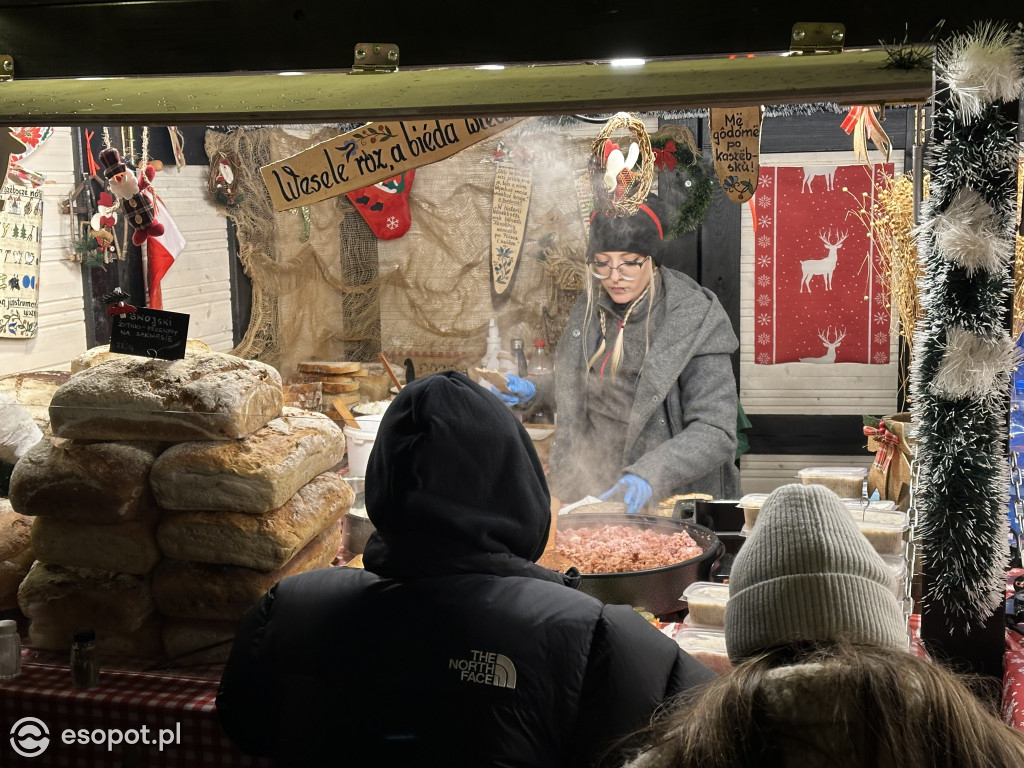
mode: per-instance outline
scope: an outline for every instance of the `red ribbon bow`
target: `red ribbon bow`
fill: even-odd
[[[877,429],[867,426],[863,426],[863,433],[867,436],[872,437],[879,443],[873,462],[873,467],[883,472],[887,470],[894,455],[899,442],[899,436],[885,428],[884,420],[879,422]]]
[[[876,115],[877,107],[869,106],[853,106],[841,124],[842,129],[848,134],[854,134],[854,150],[856,158],[866,164],[870,163],[866,141],[870,140],[883,155],[887,163],[891,150],[891,141],[882,127]]]
[[[675,154],[677,148],[674,141],[668,139],[663,148],[652,147],[655,167],[661,170],[674,171],[678,161]]]

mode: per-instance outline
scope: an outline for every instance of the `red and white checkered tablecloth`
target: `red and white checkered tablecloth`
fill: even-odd
[[[0,766],[31,766],[35,768],[123,768],[130,765],[151,768],[265,768],[271,761],[252,757],[239,750],[222,730],[214,707],[218,680],[177,674],[140,672],[103,669],[98,686],[84,691],[72,687],[68,665],[25,662],[20,677],[0,683]],[[42,748],[43,728],[49,742]]]

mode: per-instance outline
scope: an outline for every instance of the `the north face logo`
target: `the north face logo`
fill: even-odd
[[[471,650],[471,659],[449,659],[449,669],[458,670],[460,681],[492,685],[512,689],[516,688],[516,668],[510,659],[499,653]]]

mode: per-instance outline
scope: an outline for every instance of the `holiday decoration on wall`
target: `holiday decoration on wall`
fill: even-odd
[[[225,207],[234,208],[242,201],[242,197],[238,190],[236,178],[237,174],[237,159],[226,153],[218,153],[211,163],[208,184],[209,191],[214,202]]]
[[[42,190],[37,188],[27,189],[11,182],[0,187],[0,252],[4,256],[0,265],[0,338],[31,338],[37,335],[37,311],[40,269],[42,210]]]
[[[163,234],[163,225],[156,220],[154,208],[151,197],[147,192],[155,173],[155,168],[144,162],[142,172],[136,177],[122,160],[120,153],[116,148],[108,146],[99,153],[98,161],[102,174],[108,181],[111,191],[120,200],[122,212],[127,223],[135,230],[132,236],[132,243],[139,247],[150,237]]]
[[[0,185],[7,179],[26,186],[40,186],[45,180],[44,175],[36,171],[31,171],[22,167],[20,162],[33,152],[47,139],[53,134],[53,127],[12,127],[0,131]]]
[[[407,232],[411,224],[409,197],[415,176],[415,168],[365,188],[346,193],[346,195],[377,237],[382,240],[389,240],[399,238]]]
[[[892,164],[872,166],[782,166],[762,168],[755,200],[757,224],[754,234],[754,359],[756,364],[801,363],[829,364],[850,362],[880,365],[890,363],[890,316],[887,293],[882,288],[878,265],[880,255],[869,232],[850,219],[849,212],[864,199],[868,211],[877,188],[893,175]]]
[[[683,126],[668,125],[660,129],[650,139],[653,153],[655,169],[664,174],[672,174],[677,183],[685,190],[687,197],[665,235],[667,240],[696,230],[705,217],[713,198],[714,182],[708,169],[703,162],[691,132]],[[662,190],[660,196],[667,201],[670,196],[670,191]]]
[[[632,216],[647,199],[652,185],[654,173],[654,155],[645,125],[639,117],[626,113],[617,113],[604,124],[592,146],[588,170],[595,207],[598,212],[613,216]],[[628,139],[613,140],[623,131],[627,131]]]
[[[934,142],[928,162],[932,172],[917,243],[924,271],[921,294],[922,318],[915,335],[915,358],[911,379],[918,443],[915,463],[922,482],[916,492],[921,547],[926,570],[924,623],[929,620],[929,608],[940,608],[949,631],[969,632],[982,625],[1003,604],[1007,558],[1008,457],[1006,451],[1010,372],[1018,356],[1008,331],[1014,245],[1016,174],[1020,147],[1015,143],[1017,102],[1024,88],[1024,63],[1021,33],[1001,24],[978,24],[969,33],[954,35],[936,47],[935,58],[936,90],[933,117]]]

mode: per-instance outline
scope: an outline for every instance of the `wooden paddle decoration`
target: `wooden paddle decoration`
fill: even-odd
[[[752,198],[758,183],[762,106],[742,108],[710,108],[709,118],[714,169],[728,198],[733,202],[742,203]]]
[[[491,218],[491,275],[494,292],[499,295],[503,294],[511,284],[522,247],[532,188],[532,175],[530,169],[508,163],[498,163],[496,167]]]

